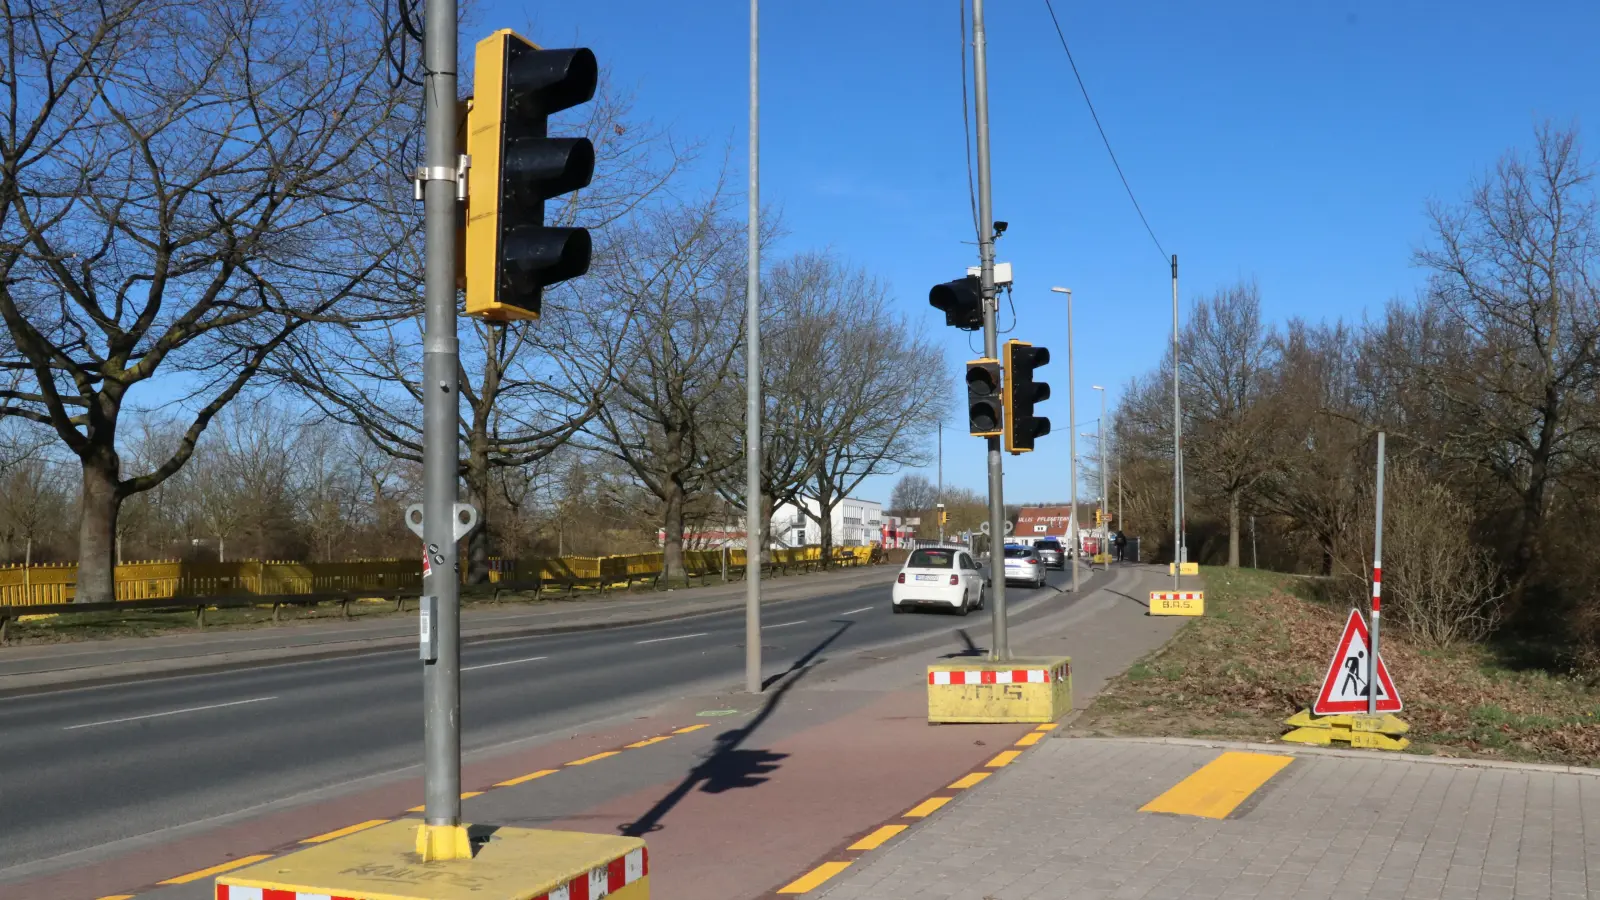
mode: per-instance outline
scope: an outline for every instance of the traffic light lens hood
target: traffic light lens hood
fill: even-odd
[[[522,49],[513,44],[513,52],[507,66],[506,79],[509,97],[515,102],[517,115],[546,116],[589,101],[593,98],[598,82],[598,64],[593,52],[586,48],[542,50]]]

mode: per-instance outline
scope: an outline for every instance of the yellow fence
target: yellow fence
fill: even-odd
[[[306,563],[248,560],[232,562],[151,561],[122,564],[115,568],[116,600],[262,595],[266,596],[369,591],[381,593],[421,589],[421,561],[391,559],[332,563]],[[629,555],[516,560],[491,560],[491,583],[540,581],[586,585],[609,585],[651,579],[663,570],[662,552]],[[69,564],[0,567],[0,606],[32,606],[71,602],[75,596],[77,565]],[[721,572],[723,551],[684,551],[685,568],[694,576]],[[791,566],[819,562],[821,557],[820,547],[773,550],[773,564]],[[871,560],[872,547],[835,548],[836,561],[862,565]],[[729,571],[744,569],[745,551],[736,549],[726,552]]]

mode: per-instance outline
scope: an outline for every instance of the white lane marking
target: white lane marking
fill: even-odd
[[[534,657],[510,660],[492,663],[463,667],[459,670],[464,672],[469,671],[488,668],[549,659],[545,656]]]
[[[799,620],[791,622],[783,623],[765,626],[763,626],[762,630],[781,628],[804,623],[809,620]]]
[[[185,713],[217,709],[273,700],[277,699],[276,695],[237,701],[186,708],[155,713],[80,724],[64,727],[63,730],[72,730],[163,717]]]
[[[840,615],[846,616],[861,612],[868,611],[876,608],[872,606],[868,606],[841,613]]]
[[[693,638],[706,636],[710,633],[695,633],[689,634],[635,641],[634,644],[639,645]]]

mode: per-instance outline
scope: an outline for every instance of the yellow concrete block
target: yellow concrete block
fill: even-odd
[[[471,827],[474,855],[469,859],[423,862],[415,851],[416,820],[398,820],[221,875],[216,879],[218,898],[229,896],[222,888],[252,888],[369,900],[535,900],[583,880],[586,896],[607,896],[620,900],[649,900],[648,857],[643,840],[607,835],[518,828]]]
[[[1393,714],[1368,715],[1364,714],[1341,714],[1325,716],[1316,716],[1308,710],[1302,710],[1285,720],[1285,724],[1293,728],[1307,728],[1342,729],[1359,732],[1370,732],[1398,736],[1409,731],[1409,724]]]
[[[415,838],[415,847],[418,857],[424,862],[455,860],[470,860],[472,856],[472,849],[466,825],[440,825],[420,824],[416,827]]]
[[[928,666],[929,721],[945,723],[1051,723],[1072,710],[1070,658],[1064,657],[1033,657],[1000,662],[954,660]]]
[[[1149,595],[1149,615],[1204,616],[1204,591],[1151,591]]]

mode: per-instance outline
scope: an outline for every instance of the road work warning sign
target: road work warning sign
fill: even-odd
[[[1204,615],[1204,591],[1151,591],[1149,595],[1149,615],[1160,615],[1199,616]]]
[[[1368,708],[1370,666],[1368,660],[1370,644],[1366,622],[1357,610],[1352,609],[1312,711],[1318,715],[1366,713]],[[1402,708],[1402,703],[1380,654],[1377,664],[1377,712],[1399,712]]]

